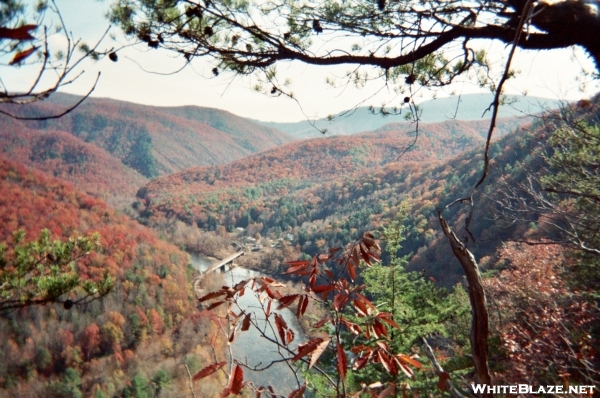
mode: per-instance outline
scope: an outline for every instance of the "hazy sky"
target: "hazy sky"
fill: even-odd
[[[292,100],[281,97],[272,97],[254,92],[251,88],[256,82],[252,77],[239,77],[223,74],[214,79],[211,72],[213,66],[207,60],[197,60],[189,67],[178,73],[167,76],[148,73],[143,70],[165,73],[176,71],[184,64],[181,58],[175,58],[173,54],[159,50],[149,50],[142,46],[119,51],[119,62],[114,63],[107,59],[96,62],[85,62],[84,67],[85,72],[76,82],[61,91],[82,94],[89,90],[99,70],[102,74],[98,86],[92,95],[151,105],[167,106],[194,105],[224,109],[241,116],[270,121],[296,121],[304,119],[300,106]],[[507,92],[515,94],[525,92],[529,95],[571,100],[590,96],[600,90],[597,80],[586,84],[582,93],[582,83],[576,80],[582,69],[592,70],[592,63],[581,50],[566,49],[541,52],[519,52],[513,63],[513,68],[520,71],[519,77],[507,84]],[[382,82],[374,82],[359,90],[351,86],[343,90],[331,88],[325,84],[326,77],[340,76],[352,66],[324,67],[307,66],[297,63],[282,63],[277,66],[283,77],[289,77],[292,82],[292,89],[306,115],[310,117],[322,117],[340,112],[362,102],[379,90],[379,94],[365,102],[364,105],[400,104],[393,90],[382,89]],[[90,44],[99,38],[110,25],[104,16],[111,0],[56,0],[67,26],[75,37],[80,37]],[[27,67],[17,68],[0,65],[0,75],[5,84],[10,87],[25,87],[33,69]],[[479,42],[481,46],[489,51],[490,57],[498,61],[498,73],[508,50],[504,45]],[[448,96],[451,92],[460,93],[482,92],[477,86],[470,82],[463,82],[439,92],[437,96]],[[118,47],[126,42],[118,33],[118,28],[114,27],[110,30],[117,35],[117,42],[107,37],[100,48]],[[417,98],[430,99],[434,92],[421,89]],[[50,42],[55,51],[60,48],[62,37],[54,37]]]

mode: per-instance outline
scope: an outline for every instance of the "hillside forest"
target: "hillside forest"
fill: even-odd
[[[30,295],[0,313],[1,395],[12,397],[178,397],[261,392],[259,386],[241,382],[244,373],[239,363],[225,374],[229,343],[260,315],[238,313],[223,306],[251,285],[239,283],[224,301],[207,301],[223,295],[227,281],[217,273],[200,278],[189,257],[190,252],[220,260],[244,246],[247,253],[236,265],[262,272],[253,291],[263,299],[263,316],[276,324],[275,346],[286,347],[295,337],[279,315],[269,314],[272,301],[298,315],[304,340],[297,350],[314,356],[321,373],[305,370],[291,394],[337,394],[327,379],[341,376],[346,390],[378,396],[471,396],[474,377],[470,354],[468,285],[438,223],[438,211],[469,192],[481,174],[487,121],[482,119],[421,123],[414,146],[415,127],[406,122],[388,122],[374,130],[313,138],[297,137],[220,110],[193,107],[156,108],[92,97],[71,113],[57,120],[21,121],[5,117],[0,118],[0,230],[2,278],[9,280],[23,255],[40,264],[50,264],[60,243],[89,238],[96,243],[72,259],[71,275],[86,283],[88,296],[80,289],[59,290],[53,297],[39,282],[0,292],[5,301],[15,292]],[[498,120],[499,137],[490,145],[491,173],[481,189],[472,213],[466,207],[446,214],[451,225],[468,225],[456,232],[477,259],[489,309],[489,366],[495,384],[530,384],[599,385],[598,238],[598,176],[600,104],[598,97],[529,117],[506,116]],[[349,247],[351,269],[339,272],[363,290],[353,309],[337,293],[332,301],[324,284],[304,279],[309,265],[334,260]],[[373,362],[353,348],[329,348],[337,332],[356,347],[378,344]],[[29,116],[74,100],[66,94],[27,107]],[[91,287],[107,282],[111,282],[100,295]],[[50,278],[37,269],[31,272],[41,281]],[[360,241],[360,257],[352,258],[355,243]],[[321,319],[338,319],[329,328]],[[339,369],[340,355],[349,363]]]

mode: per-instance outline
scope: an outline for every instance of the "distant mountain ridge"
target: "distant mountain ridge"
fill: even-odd
[[[403,109],[400,115],[378,115],[371,112],[368,107],[361,107],[351,111],[343,112],[335,115],[331,121],[327,118],[316,119],[314,128],[308,120],[294,123],[257,122],[269,127],[275,128],[299,139],[313,138],[322,135],[315,127],[327,130],[327,135],[347,135],[376,130],[389,123],[406,123],[405,118],[407,110]],[[422,109],[421,122],[426,123],[437,123],[455,119],[466,121],[482,119],[490,113],[483,114],[493,101],[493,94],[469,94],[465,95],[436,99],[423,102],[417,105]],[[502,118],[526,116],[539,113],[546,109],[553,109],[557,107],[557,101],[539,97],[517,96],[507,96],[508,103],[500,107],[498,116]]]
[[[141,217],[151,223],[173,218],[210,230],[219,225],[246,227],[248,221],[242,221],[244,210],[253,206],[262,207],[259,203],[273,201],[292,192],[327,182],[335,183],[344,181],[357,173],[377,169],[389,163],[432,165],[459,155],[484,143],[482,132],[488,124],[484,121],[453,121],[442,123],[421,125],[418,139],[414,146],[410,147],[414,140],[414,129],[404,124],[388,124],[377,131],[349,136],[338,136],[309,139],[287,144],[225,165],[192,168],[152,180],[138,191],[137,196],[142,200],[135,206]],[[514,125],[515,119],[501,119],[498,124],[500,131],[505,131]]]
[[[124,194],[133,195],[147,179],[176,172],[191,167],[224,164],[295,140],[291,136],[221,110],[191,106],[177,107],[154,107],[101,98],[89,98],[72,112],[56,120],[32,121],[20,121],[0,116],[0,153],[11,155],[18,161],[73,183],[87,192],[107,198],[112,194]],[[47,100],[22,107],[11,109],[27,116],[56,115],[78,101],[79,97],[58,93]]]

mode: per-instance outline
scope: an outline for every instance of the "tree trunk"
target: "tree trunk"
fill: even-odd
[[[455,255],[462,267],[466,276],[468,284],[468,292],[470,301],[472,317],[471,323],[470,338],[472,349],[472,354],[475,371],[475,375],[477,383],[482,384],[491,385],[491,378],[488,366],[488,350],[489,320],[488,316],[487,303],[476,260],[472,254],[451,230],[446,221],[442,216],[440,210],[437,209],[440,224],[445,235],[449,241]],[[481,397],[493,397],[491,393],[484,392]]]

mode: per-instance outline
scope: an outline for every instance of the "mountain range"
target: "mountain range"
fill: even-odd
[[[389,123],[406,123],[406,117],[411,113],[406,105],[395,112],[391,109],[384,110],[365,107],[360,107],[337,114],[331,117],[293,123],[257,122],[266,126],[278,129],[299,139],[314,138],[323,134],[318,130],[326,130],[326,135],[348,135],[375,130]],[[439,123],[454,120],[481,120],[490,114],[486,111],[493,101],[493,94],[467,94],[465,95],[433,99],[422,102],[417,105],[421,112],[419,118],[421,123]],[[499,118],[522,117],[537,114],[545,110],[557,108],[557,101],[539,97],[519,96],[508,96],[504,98],[498,114]]]

